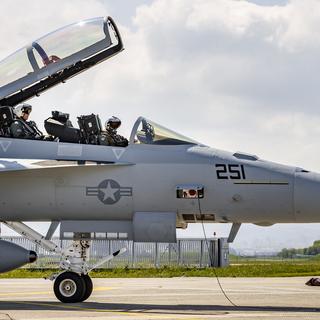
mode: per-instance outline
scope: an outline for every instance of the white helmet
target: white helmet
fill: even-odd
[[[108,119],[105,123],[105,125],[106,129],[110,128],[114,130],[116,130],[120,127],[121,123],[121,120],[118,118],[114,116],[112,116],[112,117]]]
[[[24,103],[19,105],[14,108],[14,113],[15,113],[17,117],[22,117],[23,113],[25,113],[30,114],[32,110],[32,106],[28,104]]]

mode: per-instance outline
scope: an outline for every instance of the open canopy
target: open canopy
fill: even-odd
[[[109,17],[105,18],[101,17],[75,23],[62,28],[50,33],[27,46],[19,50],[0,62],[0,105],[15,105],[40,93],[45,90],[106,59],[116,54],[122,50],[123,46],[119,32],[112,18]]]
[[[180,134],[164,127],[158,124],[143,117],[139,117],[133,127],[130,138],[130,144],[136,143],[137,144],[167,145],[176,145],[197,144],[195,145],[201,144],[194,140]]]

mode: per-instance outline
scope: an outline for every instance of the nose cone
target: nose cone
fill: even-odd
[[[37,259],[37,255],[35,251],[29,251],[29,262],[32,263],[36,261]]]
[[[296,222],[320,222],[320,174],[316,173],[306,172],[302,171],[295,174],[294,200],[294,206]]]

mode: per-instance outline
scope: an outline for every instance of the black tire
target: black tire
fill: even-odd
[[[83,298],[86,292],[86,287],[85,280],[81,276],[76,273],[72,272],[62,272],[56,279],[54,283],[54,292],[58,300],[64,303],[74,303],[83,301]]]
[[[93,284],[91,279],[89,275],[87,273],[86,275],[82,275],[82,277],[85,283],[86,287],[85,293],[83,299],[82,297],[82,301],[84,301],[88,299],[91,295],[93,290]]]

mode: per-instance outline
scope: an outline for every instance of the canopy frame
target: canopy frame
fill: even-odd
[[[68,66],[62,70],[39,81],[29,86],[0,99],[0,106],[14,106],[31,98],[35,96],[39,96],[43,92],[56,85],[60,83],[64,83],[68,79],[78,74],[107,59],[108,59],[122,51],[124,49],[122,40],[118,29],[113,19],[109,15],[106,19],[106,23],[110,23],[111,28],[114,30],[115,36],[118,42],[116,45],[109,47],[102,51],[86,59],[78,61],[78,62],[70,66]],[[29,60],[34,70],[37,70],[37,66],[36,62],[33,57],[32,48],[29,47],[27,52]]]

